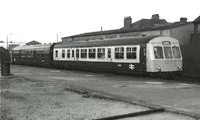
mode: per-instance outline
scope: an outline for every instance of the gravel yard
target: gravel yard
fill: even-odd
[[[83,96],[83,95],[68,91],[64,88],[68,81],[40,81],[21,78],[16,77],[9,79],[1,79],[1,92],[0,94],[1,120],[87,120],[94,119],[116,115],[137,112],[141,111],[148,110],[148,108],[110,100],[87,97]],[[163,113],[151,114],[151,115],[122,119],[125,120],[168,120],[194,120],[194,118],[189,117],[165,112]]]

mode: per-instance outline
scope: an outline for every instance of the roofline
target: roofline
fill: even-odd
[[[62,39],[68,38],[81,37],[85,37],[98,35],[102,35],[117,34],[121,33],[136,32],[150,31],[153,30],[162,30],[174,28],[190,24],[192,23],[193,25],[193,22],[186,22],[186,23],[175,25],[173,25],[173,23],[170,25],[166,25],[168,24],[161,26],[151,27],[145,28],[135,29],[129,28],[131,29],[123,29],[123,28],[111,30],[101,31],[91,32],[75,35],[74,35],[66,37],[62,37]],[[107,32],[109,33],[106,33]]]

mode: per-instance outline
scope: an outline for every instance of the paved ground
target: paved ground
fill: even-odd
[[[29,78],[33,78],[37,80],[44,80],[48,81],[61,80],[68,81],[68,83],[78,86],[95,90],[103,92],[107,94],[119,96],[129,100],[136,101],[141,101],[145,103],[155,104],[164,107],[169,110],[174,111],[178,111],[183,113],[187,113],[193,115],[200,116],[200,85],[183,83],[171,81],[167,81],[159,79],[148,78],[128,76],[117,75],[109,74],[97,73],[85,72],[75,71],[59,70],[47,68],[26,67],[24,66],[11,66],[11,72],[16,75],[23,76]]]

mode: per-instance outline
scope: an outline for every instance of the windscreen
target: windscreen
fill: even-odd
[[[165,46],[164,49],[165,58],[168,59],[172,59],[173,58],[171,48],[170,46]]]
[[[181,58],[181,55],[180,50],[178,46],[173,46],[172,48],[173,54],[175,59],[177,59]]]
[[[155,59],[163,59],[163,50],[161,46],[154,46],[154,51]]]

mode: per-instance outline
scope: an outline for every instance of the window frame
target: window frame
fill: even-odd
[[[128,47],[126,47],[126,58],[127,60],[136,60],[137,59],[137,51],[138,51],[138,49],[137,46],[128,46]],[[136,54],[134,55],[134,58],[131,58],[131,57],[127,57],[130,56],[130,55],[127,54]],[[129,49],[129,50],[128,50]],[[132,56],[132,55],[131,56]]]
[[[89,48],[88,51],[88,58],[91,59],[96,59],[96,50],[97,52],[96,48]],[[92,57],[91,58],[91,56],[92,56]]]
[[[172,48],[172,53],[174,57],[174,59],[182,59],[182,56],[180,47],[176,45],[173,45]],[[174,47],[178,48],[178,53],[180,57],[179,58],[175,57],[174,51]]]
[[[65,58],[65,49],[62,49],[62,58]]]
[[[119,60],[123,60],[125,57],[124,58],[125,52],[124,48],[126,47],[122,46],[118,46],[120,47],[115,47],[114,50],[114,59]],[[117,57],[116,58],[116,56],[117,56]]]
[[[102,48],[97,48],[97,59],[105,59],[105,48],[104,47]]]
[[[154,59],[158,60],[162,60],[165,59],[163,47],[164,46],[158,45],[154,46],[153,47],[153,51]],[[155,47],[157,47],[161,48],[162,51],[159,52],[162,53],[162,54],[163,55],[158,58],[156,58],[155,49]]]
[[[87,59],[88,57],[87,58],[87,53],[88,49],[86,48],[81,48],[80,51],[81,49],[80,54],[81,52],[80,58],[83,59]]]

